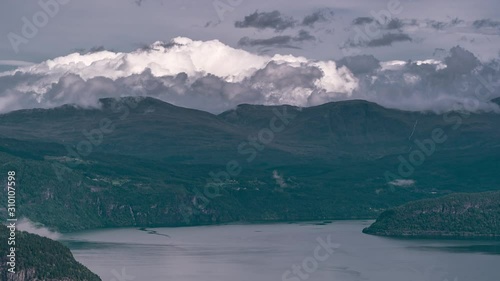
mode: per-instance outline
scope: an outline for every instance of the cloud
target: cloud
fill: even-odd
[[[296,36],[285,35],[275,36],[270,38],[262,39],[253,39],[248,37],[244,37],[239,40],[238,45],[241,46],[255,47],[256,46],[268,46],[284,48],[300,48],[293,43],[300,43],[308,41],[315,41],[316,37],[312,35],[307,31],[301,29]]]
[[[371,17],[358,17],[353,20],[352,25],[357,26],[371,25],[375,25],[379,30],[398,30],[403,28],[403,27],[411,24],[411,22],[407,22],[402,20],[398,18],[393,18],[387,19],[383,22],[378,21]]]
[[[382,62],[382,67],[371,75],[358,76],[358,87],[351,96],[362,99],[366,99],[392,108],[397,108],[405,110],[424,111],[431,110],[440,112],[465,108],[469,110],[499,111],[498,105],[492,104],[491,99],[500,96],[500,69],[497,61],[481,62],[470,52],[458,46],[451,49],[444,61],[431,60],[417,61],[404,61]]]
[[[347,41],[346,46],[349,47],[380,47],[391,46],[395,43],[400,42],[411,42],[412,38],[408,34],[401,32],[397,33],[389,32],[375,38],[368,38],[356,41],[351,40]]]
[[[465,21],[458,18],[454,18],[449,21],[444,21],[428,20],[426,21],[426,25],[436,30],[442,30],[453,27],[463,24],[465,24]]]
[[[18,68],[17,70],[0,73],[0,112],[23,108],[42,107],[51,107],[71,103],[86,107],[97,106],[99,98],[106,97],[137,96],[151,96],[177,105],[217,112],[229,109],[241,103],[279,104],[285,101],[290,104],[301,105],[308,105],[308,98],[316,91],[325,91],[327,98],[338,95],[349,95],[356,86],[356,79],[347,68],[337,68],[335,61],[315,61],[300,57],[276,55],[272,56],[257,55],[246,51],[229,47],[216,40],[208,41],[195,41],[187,38],[179,37],[167,43],[157,42],[146,48],[142,48],[129,53],[102,51],[84,54],[76,53],[46,61],[36,65]],[[309,40],[310,33],[300,32],[291,41]]]
[[[464,74],[471,73],[474,69],[480,65],[479,59],[472,53],[458,46],[455,46],[450,51],[450,55],[444,59],[444,63],[447,65],[446,72],[459,75]]]
[[[343,58],[337,62],[338,66],[345,66],[355,75],[372,73],[373,72],[381,67],[380,61],[371,55],[359,55],[355,56],[351,56]]]
[[[271,29],[278,33],[288,29],[292,29],[296,27],[314,28],[316,24],[329,22],[333,19],[334,13],[332,9],[321,9],[323,10],[318,10],[306,16],[300,21],[292,17],[284,16],[277,10],[270,12],[263,12],[255,11],[254,13],[247,16],[241,21],[236,21],[234,25],[237,28],[255,28],[260,30],[265,29]]]
[[[390,46],[394,43],[399,42],[412,41],[412,39],[408,34],[402,33],[389,33],[382,35],[382,37],[371,39],[370,41],[363,43],[362,44],[368,47],[377,47]]]
[[[461,25],[465,25],[465,21],[461,19],[457,18],[453,18],[448,21],[442,21],[427,19],[423,20],[411,19],[389,18],[382,22],[378,21],[371,17],[358,17],[353,20],[352,25],[354,26],[375,25],[377,29],[385,31],[403,30],[407,27],[417,27],[419,30],[426,27],[435,30],[442,30],[454,27]]]
[[[59,233],[51,231],[51,230],[45,227],[41,224],[32,222],[32,221],[26,218],[22,218],[17,224],[17,229],[20,231],[24,231],[29,233],[34,234],[54,240],[58,240],[61,236]]]
[[[0,60],[0,65],[9,66],[27,66],[32,65],[35,63],[25,61],[13,60]]]
[[[446,23],[445,22],[437,21],[430,21],[429,24],[431,27],[437,30],[442,30],[447,27]]]
[[[475,29],[488,28],[496,28],[500,27],[500,21],[497,21],[489,19],[483,19],[479,20],[475,20],[473,23],[473,27],[477,28]]]
[[[500,61],[480,62],[474,54],[458,46],[449,50],[443,60],[430,59],[419,61],[381,61],[370,55],[346,57],[338,60],[316,60],[290,55],[260,55],[228,46],[216,40],[208,41],[195,41],[181,36],[168,42],[156,42],[147,47],[126,53],[103,50],[85,54],[74,53],[33,65],[20,67],[12,71],[0,72],[0,113],[27,108],[49,108],[66,104],[74,104],[81,107],[99,107],[98,99],[106,97],[149,96],[180,106],[199,109],[217,113],[231,109],[242,103],[271,105],[288,104],[299,106],[311,106],[333,101],[360,99],[371,101],[387,107],[409,110],[441,112],[454,109],[457,105],[475,103],[478,110],[499,111],[499,106],[489,101],[500,95]],[[307,38],[307,33],[300,33],[294,39]],[[478,96],[477,89],[481,90]]]
[[[104,51],[107,49],[103,46],[96,46],[91,48],[90,48],[88,52],[89,53],[94,53]]]
[[[322,10],[319,10],[309,15],[305,16],[303,20],[302,21],[301,25],[304,26],[312,28],[314,27],[316,23],[327,22],[331,21],[334,15],[334,11],[330,9],[326,9]]]
[[[285,35],[281,35],[283,36],[277,36],[265,39],[253,39],[248,37],[244,37],[239,40],[238,45],[243,46],[248,46],[252,47],[257,46],[270,46],[289,47],[293,48],[294,47],[289,44],[291,44],[293,39],[291,36]]]
[[[354,19],[352,24],[355,25],[361,25],[370,24],[374,22],[375,20],[371,17],[359,17],[355,19]]]
[[[316,37],[312,35],[307,31],[303,30],[300,30],[297,36],[293,38],[294,41],[301,42],[308,41],[312,41],[316,40]]]
[[[403,21],[397,18],[393,18],[389,21],[388,22],[386,26],[386,29],[391,30],[398,30],[404,27],[405,23],[404,25]]]
[[[272,29],[277,32],[280,32],[290,28],[293,28],[296,24],[296,20],[290,17],[286,17],[282,15],[279,11],[276,10],[271,12],[262,12],[256,11],[252,14],[247,16],[241,21],[236,21],[234,25],[237,28],[245,28],[268,29]]]

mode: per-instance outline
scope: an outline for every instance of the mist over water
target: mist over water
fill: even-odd
[[[33,222],[27,218],[21,218],[17,223],[17,230],[22,231],[23,231],[34,234],[54,240],[58,240],[61,236],[61,234],[57,232],[53,231],[39,223]]]

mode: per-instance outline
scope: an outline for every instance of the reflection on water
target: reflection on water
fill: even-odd
[[[68,234],[63,237],[64,243],[70,247],[76,259],[101,276],[104,281],[119,280],[116,275],[126,271],[126,280],[147,281],[165,280],[180,281],[212,281],[321,280],[349,281],[354,280],[407,281],[449,281],[460,280],[498,281],[500,274],[500,241],[442,240],[420,240],[394,239],[365,235],[360,230],[369,225],[370,221],[341,221],[333,222],[291,224],[234,225],[180,228],[114,229]]]
[[[500,255],[500,243],[492,243],[491,244],[471,245],[467,245],[445,246],[431,246],[409,247],[409,248],[425,250],[434,251],[445,251],[459,253],[480,253],[487,254]]]

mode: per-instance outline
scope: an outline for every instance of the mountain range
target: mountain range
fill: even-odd
[[[272,106],[243,104],[232,110],[217,114],[179,107],[151,98],[127,98],[101,99],[99,108],[86,108],[70,105],[49,109],[20,110],[0,115],[0,149],[1,173],[16,169],[19,179],[19,212],[32,220],[63,231],[101,227],[126,226],[165,226],[207,224],[240,221],[276,221],[334,219],[375,218],[386,209],[417,199],[431,198],[455,192],[473,192],[499,190],[500,114],[493,112],[468,112],[461,110],[440,114],[432,112],[411,112],[385,108],[374,103],[358,100],[336,102],[305,108],[284,105]]]

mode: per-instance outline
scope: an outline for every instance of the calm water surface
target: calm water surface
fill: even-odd
[[[402,240],[365,235],[360,230],[369,225],[370,221],[339,221],[323,225],[311,223],[289,224],[208,226],[184,228],[151,228],[146,231],[137,229],[115,229],[66,234],[63,239],[72,251],[76,259],[88,267],[105,281],[270,281],[330,280],[341,281],[364,280],[393,281],[500,281],[500,241]],[[329,239],[337,248],[325,247]]]

